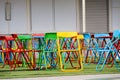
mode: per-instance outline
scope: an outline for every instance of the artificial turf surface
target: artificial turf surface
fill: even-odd
[[[83,67],[85,68],[81,71],[79,72],[63,72],[59,70],[61,69],[55,69],[41,70],[29,70],[25,68],[21,68],[21,67],[16,68],[16,70],[12,71],[9,69],[9,66],[5,66],[4,68],[0,68],[0,79],[4,79],[15,78],[25,78],[40,77],[55,76],[67,76],[82,75],[88,75],[103,74],[119,74],[120,72],[117,68],[116,70],[115,64],[112,68],[107,68],[105,65],[104,68],[101,72],[97,72],[96,69],[96,64],[91,64]]]

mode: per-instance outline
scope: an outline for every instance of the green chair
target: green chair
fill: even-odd
[[[57,33],[45,33],[45,44],[43,52],[45,65],[44,65],[46,69],[51,68],[56,68],[57,66],[58,61],[57,48],[57,41],[56,43],[57,39]]]

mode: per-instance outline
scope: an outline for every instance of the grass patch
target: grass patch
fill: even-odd
[[[119,69],[118,71],[114,65],[112,68],[106,68],[106,65],[103,70],[104,71],[98,72],[96,70],[96,64],[91,64],[83,67],[85,68],[80,72],[71,72],[73,73],[69,72],[63,72],[57,69],[49,70],[26,70],[26,68],[16,68],[16,70],[14,71],[10,71],[8,66],[7,66],[4,68],[0,68],[0,79],[15,78],[27,78],[30,77],[28,78],[32,77],[30,78],[35,77],[41,77],[56,76],[67,76],[82,75],[89,75],[104,74],[119,74],[120,73]]]

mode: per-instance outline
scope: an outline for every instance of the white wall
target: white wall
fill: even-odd
[[[32,33],[50,32],[57,31],[77,31],[76,28],[76,0],[31,0],[31,11],[32,19],[31,17],[32,21]]]
[[[58,31],[77,31],[76,28],[77,28],[76,25],[76,19],[77,21],[76,16],[76,0],[55,0],[55,30]]]
[[[8,0],[0,0],[0,12],[1,10],[0,17],[0,33],[27,33],[28,31],[28,27],[31,28],[32,33],[41,33],[57,31],[81,31],[82,29],[82,23],[81,19],[80,22],[81,30],[77,30],[77,14],[76,1],[78,0],[31,0],[31,24],[28,24],[27,16],[28,18],[27,9],[27,0],[10,0],[12,9],[11,10],[11,21],[5,21],[5,6],[4,2]],[[107,16],[106,1],[108,0],[86,0],[87,14],[87,32],[106,32],[107,30]],[[117,17],[113,15],[113,26],[119,26],[119,15],[120,13],[119,8],[113,7],[114,9],[113,14],[118,15]],[[80,18],[82,19],[81,12],[80,14]],[[112,1],[117,1],[119,2],[120,0],[114,0]],[[116,23],[117,21],[118,25],[116,25]],[[81,11],[81,7],[80,8],[80,13]],[[27,25],[32,25],[30,26]],[[81,3],[79,4],[81,5]],[[115,4],[116,6],[116,3]]]
[[[6,21],[5,18],[5,2],[7,2],[7,0],[0,0],[0,34],[4,34],[15,33],[27,33],[27,13],[26,4],[26,0],[9,0],[11,4],[11,20],[10,21]]]
[[[120,29],[120,0],[112,0],[112,29],[115,30]]]
[[[6,20],[5,19],[5,0],[0,0],[0,34],[8,34],[8,25]]]
[[[29,8],[31,9],[31,17],[29,17],[28,12],[28,5],[27,0],[9,0],[11,4],[11,19],[10,21],[6,21],[5,18],[5,2],[8,0],[0,0],[0,31],[1,35],[2,33],[6,34],[11,33],[18,33],[22,34],[30,32],[29,31],[30,28],[31,30],[31,32],[34,33],[41,33],[57,31],[77,31],[76,26],[76,18],[77,20],[76,11],[76,0],[31,0],[31,3]],[[31,23],[30,24],[28,19],[31,19]]]
[[[26,0],[11,0],[11,15],[10,28],[10,33],[27,33],[28,32],[27,29],[27,11],[26,4]]]
[[[41,33],[54,31],[53,20],[53,11],[52,7],[53,3],[52,5],[52,0],[31,0],[31,14],[32,18],[31,16],[32,24],[32,33]]]

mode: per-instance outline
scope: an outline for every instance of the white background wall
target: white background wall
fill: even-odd
[[[7,34],[8,32],[8,25],[6,20],[5,19],[5,0],[0,0],[0,34]]]
[[[77,31],[76,28],[76,19],[77,21],[76,16],[76,0],[55,0],[55,31]]]
[[[31,14],[32,18],[31,16],[32,28],[32,33],[42,33],[47,32],[54,31],[53,20],[53,6],[52,8],[53,5],[52,0],[31,0]]]
[[[112,19],[111,17],[112,21],[112,29],[115,30],[120,29],[120,0],[112,0]]]
[[[26,4],[26,0],[11,0],[11,15],[10,28],[10,33],[27,33],[27,26],[28,28],[27,23],[27,11]]]
[[[32,19],[31,17],[32,21],[32,33],[50,32],[57,31],[76,31],[76,0],[31,0],[31,7]]]
[[[11,20],[10,21],[6,21],[5,16],[5,2],[8,0],[0,0],[0,32],[1,34],[16,33],[27,33],[27,13],[26,4],[26,0],[9,0],[11,4]]]
[[[31,0],[31,26],[28,26],[28,22],[27,17],[28,17],[27,12],[27,0],[9,0],[11,3],[11,21],[6,21],[5,18],[5,2],[8,0],[0,0],[0,34],[15,33],[27,33],[28,31],[28,27],[31,28],[32,33],[50,32],[57,31],[81,31],[82,30],[82,21],[80,21],[80,27],[81,30],[77,30],[76,23],[77,25],[76,6],[76,0]],[[107,31],[107,17],[100,17],[103,16],[106,11],[106,7],[104,1],[107,1],[105,0],[85,0],[87,1],[86,3],[87,9],[89,14],[87,14],[87,32],[92,32],[93,30],[97,32],[101,32],[103,29],[103,33]],[[112,0],[112,22],[113,30],[118,29],[120,29],[120,0]],[[104,20],[101,20],[101,18],[104,18]],[[83,18],[80,16],[81,20]],[[96,9],[95,6],[98,6]],[[101,13],[100,11],[99,9],[101,9]],[[97,18],[94,17],[97,16]],[[101,28],[102,25],[103,28]],[[100,26],[99,28],[98,25]],[[99,12],[99,14],[97,13]],[[79,14],[81,15],[81,13]],[[98,22],[99,24],[97,24]],[[81,3],[80,4],[81,6]],[[81,7],[80,8],[81,10]],[[104,10],[104,13],[103,12]],[[92,18],[93,17],[95,18]]]

